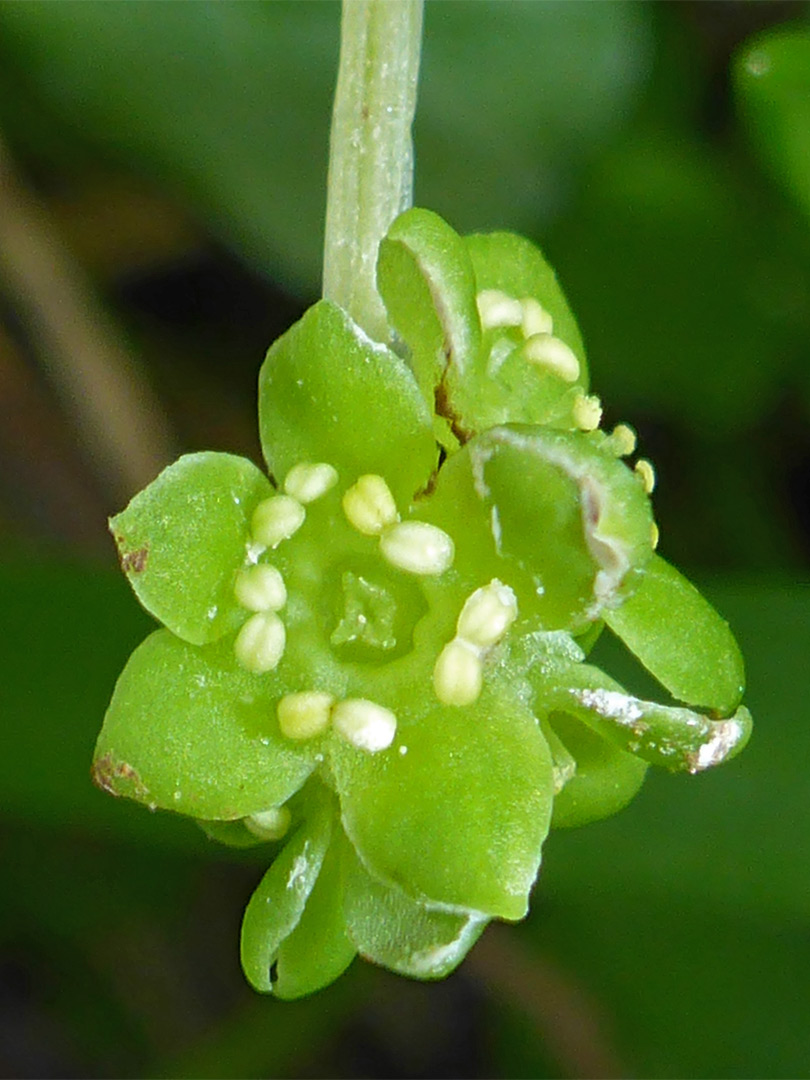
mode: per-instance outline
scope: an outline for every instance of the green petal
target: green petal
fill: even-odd
[[[300,462],[328,462],[339,471],[342,490],[366,472],[383,475],[403,508],[428,481],[438,459],[430,414],[414,378],[404,362],[384,346],[371,341],[340,308],[327,301],[320,301],[271,347],[261,370],[259,384],[260,429],[264,456],[271,472],[280,483],[290,468]]]
[[[679,707],[668,707],[634,697],[596,668],[583,664],[572,666],[566,677],[567,685],[549,686],[542,694],[543,705],[551,712],[563,712],[580,719],[598,734],[646,761],[674,771],[699,772],[731,759],[744,748],[750,736],[752,725],[750,713],[743,706],[730,718],[717,721],[697,712]]]
[[[411,363],[425,400],[433,407],[435,392],[449,366],[463,370],[476,361],[480,346],[480,326],[475,300],[475,279],[470,259],[461,237],[436,213],[413,207],[396,219],[381,244],[377,270],[377,282],[393,327],[409,346]]]
[[[571,715],[559,712],[550,714],[548,721],[554,735],[568,755],[573,767],[562,788],[555,794],[552,821],[552,828],[577,827],[610,816],[625,807],[640,789],[647,771],[647,764],[637,756],[622,750]],[[550,737],[549,741],[554,752],[554,741]]]
[[[312,814],[294,834],[265,875],[250,899],[243,918],[241,938],[241,957],[244,973],[255,989],[261,992],[271,992],[274,988],[271,971],[283,942],[299,924],[322,867],[332,833],[333,811],[327,800],[317,802]]]
[[[111,519],[110,526],[119,549],[122,566],[139,600],[148,611],[180,637],[197,645],[213,641],[236,628],[246,615],[232,596],[235,572],[243,565],[251,515],[258,502],[273,493],[269,480],[247,459],[223,453],[206,452],[184,456],[167,468],[119,514]]]
[[[413,899],[397,888],[387,885],[368,874],[347,842],[345,891],[344,906],[347,931],[361,955],[366,959],[406,976],[424,979],[442,979],[458,966],[482,932],[487,922],[486,917],[478,913],[457,914],[432,908]]]
[[[384,752],[371,755],[335,737],[331,747],[331,763],[340,800],[344,829],[371,874],[419,899],[517,920],[527,913],[528,895],[540,865],[541,847],[548,830],[553,786],[550,752],[534,718],[520,703],[495,694],[487,684],[476,704],[458,708],[430,702],[432,687],[420,685],[416,693],[413,687],[400,688],[402,697],[380,701],[396,713],[398,721],[396,744]]]
[[[93,770],[96,784],[113,794],[127,796],[154,808],[168,809],[203,819],[233,820],[284,803],[303,783],[314,767],[314,749],[294,746],[279,734],[274,702],[284,690],[275,674],[256,676],[242,669],[234,660],[230,645],[190,646],[163,629],[152,634],[134,651],[117,683],[96,748]]]
[[[355,957],[357,950],[347,935],[344,925],[344,894],[342,849],[338,842],[340,837],[339,829],[335,828],[319,874],[299,921],[292,931],[281,943],[278,949],[276,979],[272,989],[279,998],[290,1000],[312,993],[331,983],[343,973]]]
[[[742,698],[745,681],[743,659],[729,626],[688,580],[664,560],[655,554],[646,567],[638,591],[618,608],[605,613],[605,621],[644,665],[676,698],[688,704],[714,710],[725,717],[733,712]]]
[[[419,511],[450,532],[456,543],[456,569],[468,573],[472,567],[483,581],[499,576],[516,590],[521,616],[537,616],[545,629],[584,630],[604,609],[634,589],[638,572],[652,554],[650,504],[641,484],[625,464],[579,433],[512,425],[478,435],[442,466],[434,495]]]

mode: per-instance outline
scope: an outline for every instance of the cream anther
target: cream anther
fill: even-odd
[[[240,570],[234,582],[234,595],[238,604],[254,612],[277,611],[284,607],[287,597],[286,587],[282,575],[275,567],[264,564],[255,564]]]
[[[651,542],[653,550],[657,549],[659,542],[660,535],[658,527],[655,522],[652,522],[650,529]]]
[[[619,456],[627,456],[634,453],[637,445],[637,438],[635,433],[629,425],[621,423],[614,427],[610,437],[614,445]]]
[[[576,398],[573,405],[573,418],[579,429],[586,432],[595,430],[600,425],[602,414],[602,408],[600,399],[594,395],[579,394]]]
[[[476,301],[482,326],[485,330],[503,327],[513,327],[521,326],[523,319],[523,309],[520,301],[497,289],[487,289],[479,292],[476,297]]]
[[[284,481],[284,491],[302,504],[308,504],[316,500],[328,492],[337,483],[338,473],[332,465],[327,463],[299,463],[289,471]]]
[[[275,548],[284,540],[290,538],[301,526],[305,519],[305,509],[298,500],[288,495],[275,495],[259,503],[253,514],[251,522],[251,532],[254,540],[266,548]]]
[[[384,558],[390,563],[401,570],[418,575],[440,575],[451,566],[454,558],[454,545],[450,536],[439,528],[428,523],[417,521],[408,521],[394,525],[380,537],[380,550]]]
[[[462,706],[470,704],[477,700],[482,688],[483,672],[479,650],[466,644],[463,640],[456,638],[447,644],[439,655],[434,668],[433,677],[434,687],[438,700],[447,705]]]
[[[286,695],[279,700],[277,707],[277,716],[281,733],[290,739],[303,740],[312,738],[322,733],[329,726],[331,710],[334,703],[333,695],[320,691],[305,691]]]
[[[534,298],[528,297],[520,300],[522,315],[521,327],[524,337],[529,338],[538,334],[551,334],[553,330],[553,319],[549,312]]]
[[[284,624],[274,612],[263,612],[252,615],[242,626],[234,642],[234,651],[237,661],[248,670],[256,674],[262,674],[275,669],[283,656],[286,642],[286,634]]]
[[[399,519],[394,498],[384,478],[375,474],[362,475],[345,493],[342,502],[344,513],[350,524],[362,534],[372,536],[380,534]]]
[[[332,722],[334,727],[348,742],[361,749],[374,754],[389,747],[393,741],[396,733],[397,721],[395,714],[385,707],[367,699],[347,699],[334,706],[332,710]]]
[[[522,348],[522,354],[525,359],[536,366],[546,369],[569,383],[575,382],[580,375],[580,367],[578,359],[569,346],[560,339],[549,334],[540,333],[533,336],[526,341]]]
[[[651,494],[655,487],[656,478],[654,469],[652,465],[647,459],[639,458],[635,464],[634,471],[640,479],[647,494]]]
[[[466,601],[457,622],[457,634],[459,638],[479,648],[488,648],[500,641],[516,618],[518,611],[517,601],[513,590],[494,578],[489,584],[474,591]]]
[[[282,838],[288,830],[291,820],[291,814],[287,806],[277,806],[258,812],[243,819],[244,824],[250,832],[262,839],[270,841]]]

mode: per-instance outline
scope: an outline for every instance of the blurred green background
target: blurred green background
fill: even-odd
[[[330,102],[337,63],[339,8],[334,2],[110,2],[0,3],[0,856],[0,1074],[10,1077],[810,1077],[810,714],[806,676],[810,637],[810,32],[805,3],[428,0],[416,143],[416,197],[462,230],[510,226],[539,240],[557,269],[581,324],[608,423],[631,421],[660,476],[654,501],[665,555],[696,578],[736,630],[749,664],[749,703],[758,725],[749,750],[715,774],[686,779],[653,774],[631,808],[610,821],[550,838],[531,916],[522,926],[491,928],[459,971],[443,984],[416,985],[358,962],[334,988],[291,1006],[257,997],[242,983],[237,948],[240,913],[263,867],[209,842],[188,823],[114,802],[89,785],[92,746],[118,670],[149,626],[116,568],[104,521],[180,450],[225,449],[258,458],[254,382],[266,346],[318,296]],[[600,658],[618,677],[643,690],[643,676],[606,641]]]

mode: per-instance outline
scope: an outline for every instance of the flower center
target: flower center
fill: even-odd
[[[413,627],[426,611],[427,605],[417,585],[403,575],[394,576],[381,566],[352,565],[340,567],[332,579],[334,583],[326,624],[331,627],[329,640],[332,647],[342,660],[353,662],[385,662],[408,652],[412,647]]]

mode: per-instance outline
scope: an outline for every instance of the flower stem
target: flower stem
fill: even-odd
[[[412,203],[413,154],[411,128],[415,109],[421,38],[423,0],[343,0],[340,61],[331,132],[325,239],[323,296],[342,306],[374,340],[388,341],[390,332],[382,303],[376,288],[376,263],[378,246],[393,219]]]

